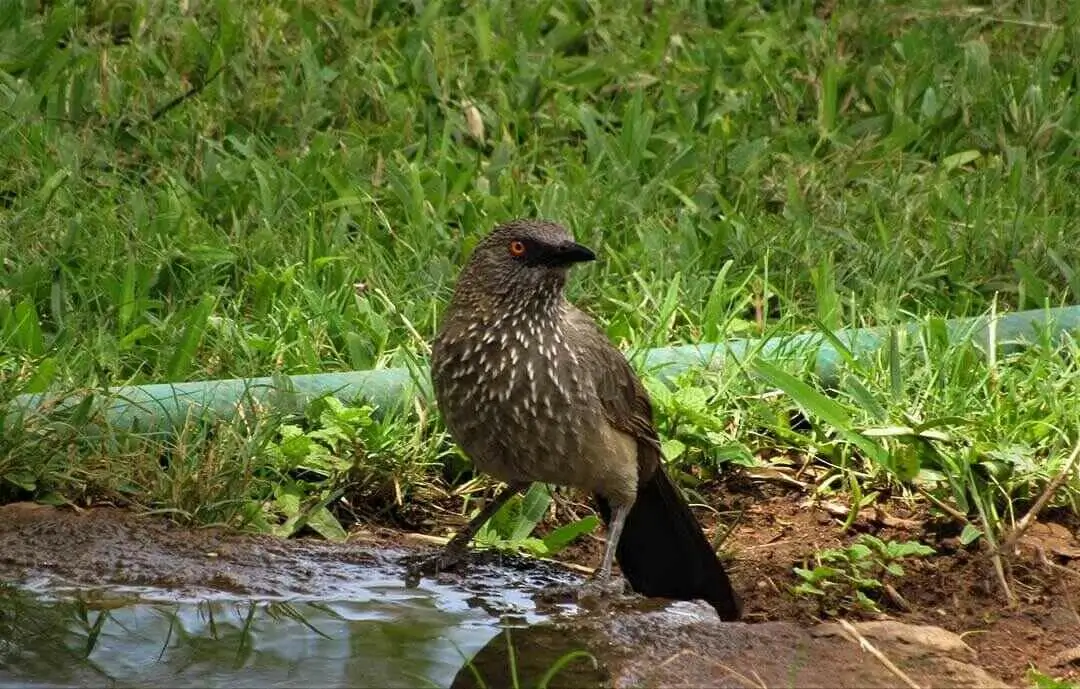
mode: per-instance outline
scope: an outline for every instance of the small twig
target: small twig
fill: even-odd
[[[1012,530],[1003,542],[1000,549],[1004,553],[1008,554],[1013,552],[1017,542],[1024,533],[1034,522],[1047,503],[1060,487],[1068,478],[1080,454],[1080,441],[1079,439],[1062,468],[1046,486],[1040,496]]]
[[[535,558],[544,562],[551,563],[575,572],[590,576],[596,572],[596,568],[586,566],[571,562],[562,561],[549,558],[542,558]]]
[[[1078,441],[1063,467],[1047,485],[1040,496],[1028,511],[1000,544],[990,543],[991,550],[990,554],[996,574],[1010,606],[1015,606],[1018,602],[1016,597],[1009,585],[1005,570],[1003,555],[1007,557],[1014,553],[1018,541],[1035,520],[1052,496],[1068,477],[1080,454],[1080,441]]]
[[[777,540],[760,544],[748,545],[742,547],[741,550],[746,551],[752,551],[762,549],[767,549],[785,546],[797,542],[793,539],[785,539],[783,540]]]
[[[890,584],[886,583],[882,586],[886,594],[892,601],[898,607],[904,611],[910,613],[913,609],[909,602],[897,591],[895,587]]]
[[[995,572],[1010,607],[1015,607],[1018,601],[1009,584],[1001,554],[1000,549],[994,549],[991,554],[991,558]]]
[[[718,550],[731,536],[742,522],[747,510],[744,509],[738,512],[735,519],[723,529],[718,529],[713,538],[709,541],[714,551]]]
[[[998,294],[995,292],[991,307],[991,314],[988,329],[988,341],[987,364],[991,383],[993,384],[993,390],[996,394],[999,388],[999,378],[997,350],[997,326],[998,322],[997,313]]]
[[[180,94],[156,109],[150,116],[150,121],[156,121],[162,118],[166,114],[186,101],[198,95],[226,69],[224,63],[213,72],[181,94]]]
[[[1042,547],[1037,547],[1036,550],[1038,554],[1039,562],[1047,569],[1078,577],[1080,577],[1080,572],[1076,571],[1071,568],[1060,565],[1050,560],[1045,551]]]
[[[404,538],[433,545],[445,546],[449,542],[449,538],[414,532],[407,532],[403,534]]]
[[[774,468],[768,468],[763,470],[751,470],[747,471],[747,475],[752,479],[765,482],[772,482],[797,488],[804,491],[811,485],[789,476],[785,473]]]
[[[965,514],[933,495],[924,488],[920,486],[915,486],[918,493],[932,502],[937,507],[948,514],[959,522],[966,525],[970,523],[969,518]]]
[[[968,7],[961,10],[945,11],[937,10],[930,12],[916,10],[911,12],[907,16],[912,19],[921,20],[931,19],[935,20],[946,19],[980,19],[988,22],[1054,31],[1059,30],[1061,26],[1055,23],[1006,17],[999,15],[987,14],[985,8],[973,7]]]
[[[756,683],[744,674],[738,672],[733,668],[725,664],[715,661],[710,661],[716,666],[728,672],[733,677],[751,689],[768,689],[768,685],[762,679],[755,669],[751,671],[757,681]]]
[[[837,620],[840,625],[846,632],[852,636],[854,641],[864,650],[868,652],[881,662],[884,666],[911,689],[921,689],[920,685],[916,683],[905,673],[893,663],[852,625],[844,619]]]
[[[919,521],[904,519],[890,515],[878,506],[864,508],[858,511],[858,517],[872,524],[893,528],[903,528],[914,529],[921,525]],[[820,503],[820,508],[831,515],[838,518],[845,518],[850,515],[852,508],[841,503],[828,501]]]

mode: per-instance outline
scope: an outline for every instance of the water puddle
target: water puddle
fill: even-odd
[[[142,518],[119,510],[99,509],[78,512],[27,505],[0,507],[0,687],[118,686],[355,687],[450,687],[470,658],[508,627],[528,627],[565,612],[577,615],[570,606],[549,606],[538,612],[533,596],[550,584],[575,581],[575,576],[553,565],[495,554],[475,557],[463,573],[423,580],[418,588],[405,588],[402,557],[416,551],[401,544],[357,539],[338,544],[312,539],[283,540],[215,529],[183,529],[157,518]]]
[[[353,687],[450,687],[469,659],[507,627],[533,625],[546,619],[534,606],[530,593],[553,578],[553,571],[534,575],[480,565],[453,585],[425,580],[418,589],[404,589],[400,573],[349,563],[337,563],[340,580],[332,598],[300,595],[251,598],[209,590],[193,594],[149,587],[117,586],[82,588],[42,577],[0,589],[0,687],[118,686]]]

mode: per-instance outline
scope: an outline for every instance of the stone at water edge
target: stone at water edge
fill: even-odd
[[[553,623],[511,630],[519,681],[523,686],[535,683],[563,655],[581,649],[593,654],[600,666],[594,670],[586,659],[573,660],[556,677],[549,687],[653,687],[660,688],[776,686],[891,689],[904,683],[877,658],[861,649],[836,622],[804,627],[789,622],[745,623],[720,623],[711,610],[694,603],[674,603],[659,610],[621,609],[590,613]],[[997,689],[1009,686],[973,664],[974,652],[957,635],[936,627],[907,625],[896,622],[853,623],[858,632],[920,686],[940,688],[980,687]],[[471,660],[486,686],[511,686],[505,636],[500,633]],[[471,669],[463,667],[454,681],[454,689],[478,686]]]

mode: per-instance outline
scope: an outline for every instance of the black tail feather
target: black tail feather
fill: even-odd
[[[616,552],[616,559],[624,576],[634,590],[643,596],[687,600],[701,599],[713,606],[724,621],[737,620],[741,615],[741,604],[722,565],[680,490],[672,482],[662,467],[658,467],[649,480],[639,485],[637,498],[627,518]],[[609,523],[611,515],[610,505],[600,496],[596,496],[600,513],[605,523]]]

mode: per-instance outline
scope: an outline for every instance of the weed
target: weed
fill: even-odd
[[[477,534],[474,541],[478,545],[513,551],[524,551],[538,556],[549,557],[556,554],[579,537],[589,533],[597,527],[599,520],[594,514],[560,526],[540,538],[530,535],[545,517],[551,502],[551,495],[544,484],[533,484],[524,494],[512,497]]]
[[[875,598],[887,579],[905,576],[900,560],[912,557],[923,557],[935,554],[933,549],[917,542],[886,542],[867,534],[862,534],[848,547],[823,550],[816,554],[816,561],[811,568],[795,567],[795,574],[801,581],[793,588],[796,595],[816,597],[822,610],[831,616],[850,609],[880,612],[879,602]]]
[[[375,409],[368,405],[348,406],[333,397],[322,397],[310,404],[306,414],[307,428],[292,423],[280,425],[276,439],[267,446],[268,467],[277,475],[273,482],[273,498],[265,507],[266,528],[282,536],[290,536],[306,525],[330,540],[342,540],[346,533],[329,506],[339,501],[367,513],[383,508],[402,508],[417,484],[430,482],[431,467],[437,463],[438,440],[407,432],[406,425],[415,425],[416,420],[392,415],[374,416]]]
[[[43,676],[60,668],[67,681],[80,670],[87,670],[88,675],[100,681],[108,681],[108,676],[91,658],[103,625],[110,619],[107,611],[99,611],[94,615],[79,601],[43,603],[27,592],[5,582],[0,584],[0,646],[0,664],[7,669],[17,669],[17,674]]]
[[[367,405],[349,406],[334,398],[318,398],[298,417],[275,411],[206,420],[192,418],[170,429],[146,432],[108,425],[102,411],[114,399],[104,392],[86,395],[81,403],[67,407],[46,402],[42,410],[27,413],[13,412],[4,420],[10,430],[0,440],[0,473],[3,495],[9,500],[32,496],[43,502],[89,504],[100,500],[171,515],[181,521],[198,524],[221,523],[289,536],[309,527],[330,540],[345,537],[340,518],[358,513],[366,515],[404,510],[413,499],[443,495],[433,471],[445,449],[443,432],[431,428],[430,417],[413,412],[381,413]]]
[[[1074,682],[1072,682],[1062,679],[1058,679],[1035,670],[1031,670],[1028,674],[1027,679],[1033,689],[1076,689],[1078,685]]]
[[[810,415],[815,424],[804,443],[815,447],[817,456],[833,466],[832,477],[823,479],[818,490],[833,491],[838,480],[847,490],[905,490],[936,498],[935,505],[963,529],[962,539],[968,543],[984,536],[993,543],[1012,526],[1014,505],[1029,504],[1062,465],[1074,444],[1080,422],[1074,403],[1077,346],[1070,336],[1057,341],[1038,331],[1031,338],[1031,346],[991,361],[977,343],[965,338],[950,340],[938,319],[928,319],[909,339],[896,336],[878,353],[863,362],[847,351],[838,391],[826,391],[766,361],[753,362],[753,371],[786,393],[796,406]],[[1060,499],[1075,505],[1075,480]]]

